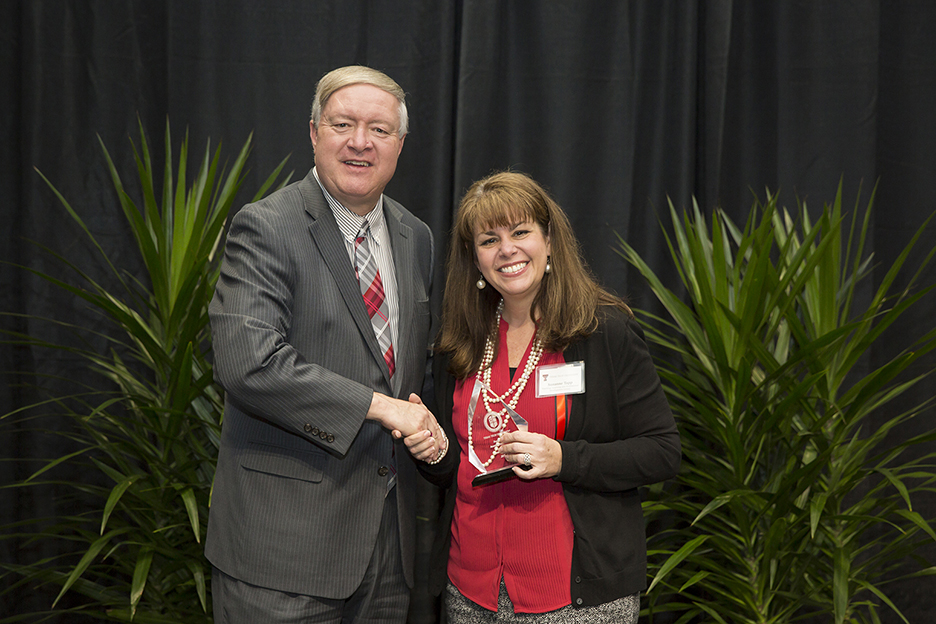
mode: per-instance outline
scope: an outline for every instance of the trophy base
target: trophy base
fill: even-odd
[[[503,468],[488,472],[483,473],[478,475],[473,478],[472,483],[474,487],[495,483],[517,477],[513,470],[514,464]],[[529,470],[530,467],[522,465],[516,465],[523,470]]]

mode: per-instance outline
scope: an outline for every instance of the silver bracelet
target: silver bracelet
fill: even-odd
[[[442,438],[444,442],[444,447],[439,453],[438,457],[431,461],[425,462],[430,465],[434,465],[439,463],[443,459],[447,453],[449,446],[449,442],[447,437],[444,431],[440,429],[442,434]]]

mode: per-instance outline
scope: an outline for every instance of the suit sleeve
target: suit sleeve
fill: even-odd
[[[640,336],[639,327],[631,320],[613,315],[598,331],[587,339],[585,347],[586,387],[584,410],[573,411],[572,416],[578,423],[570,422],[568,431],[576,434],[560,442],[562,450],[562,467],[555,480],[587,490],[607,492],[625,491],[672,478],[676,475],[680,464],[681,449],[678,431],[659,378],[646,345]],[[576,400],[583,401],[577,396],[572,396],[574,410]]]
[[[283,231],[295,227],[278,212],[260,203],[245,206],[232,220],[217,288],[209,309],[213,338],[215,376],[231,400],[244,410],[340,455],[345,454],[361,427],[372,400],[373,390],[362,384],[337,374],[323,366],[308,362],[288,340],[289,329],[293,320],[295,283],[301,273],[293,249]],[[332,439],[320,439],[319,432],[328,432]]]

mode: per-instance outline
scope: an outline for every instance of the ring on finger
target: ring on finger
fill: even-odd
[[[529,467],[532,465],[531,462],[531,455],[528,453],[524,453],[523,456],[523,462],[525,466]]]

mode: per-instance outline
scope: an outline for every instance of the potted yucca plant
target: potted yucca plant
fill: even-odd
[[[911,364],[936,348],[936,328],[909,342],[904,350],[874,370],[859,372],[871,348],[933,285],[918,289],[916,279],[934,254],[931,250],[905,287],[895,292],[893,287],[922,228],[890,267],[886,267],[877,289],[858,289],[869,276],[873,260],[864,252],[874,194],[862,217],[843,215],[840,184],[835,200],[813,221],[803,203],[795,215],[778,206],[776,194],[754,204],[743,230],[717,209],[708,224],[697,205],[681,218],[670,203],[674,235],[666,240],[686,294],[684,298],[667,288],[627,242],[620,240],[620,254],[644,276],[668,316],[641,315],[682,434],[684,459],[680,477],[669,486],[652,490],[644,507],[659,529],[650,539],[650,583],[647,615],[668,613],[665,622],[782,623],[813,617],[832,622],[877,622],[881,608],[897,610],[888,597],[887,583],[905,574],[934,574],[936,570],[915,557],[919,545],[936,541],[935,523],[914,510],[913,497],[936,485],[933,453],[918,453],[936,439],[936,432],[894,442],[888,435],[932,405],[932,397],[907,408],[895,401],[930,373],[910,377]]]
[[[73,515],[35,519],[3,530],[3,539],[56,540],[67,554],[21,566],[5,565],[3,593],[27,591],[39,586],[54,586],[58,596],[45,614],[28,614],[29,622],[54,617],[62,612],[60,600],[66,593],[77,597],[66,610],[97,619],[151,623],[210,623],[209,567],[201,551],[219,438],[222,407],[221,390],[213,383],[207,308],[218,276],[224,224],[243,181],[251,140],[249,136],[230,168],[219,167],[221,148],[211,149],[210,140],[193,179],[188,180],[188,136],[179,147],[177,168],[173,163],[170,127],[166,122],[164,176],[159,184],[141,123],[139,150],[133,145],[141,198],[131,199],[105,146],[101,144],[123,212],[134,236],[146,274],[136,278],[113,264],[81,218],[43,175],[70,216],[101,255],[109,271],[108,282],[96,281],[62,257],[57,258],[74,272],[71,281],[32,271],[78,298],[108,320],[107,350],[41,343],[28,335],[10,335],[5,342],[58,351],[93,371],[99,382],[63,396],[55,395],[3,417],[27,427],[53,414],[70,425],[57,433],[70,438],[74,453],[48,460],[26,480],[6,487],[27,488],[53,484],[76,493],[81,511]],[[274,184],[284,166],[285,158],[256,193],[257,200]],[[80,335],[84,330],[61,318],[32,320],[56,323]]]

